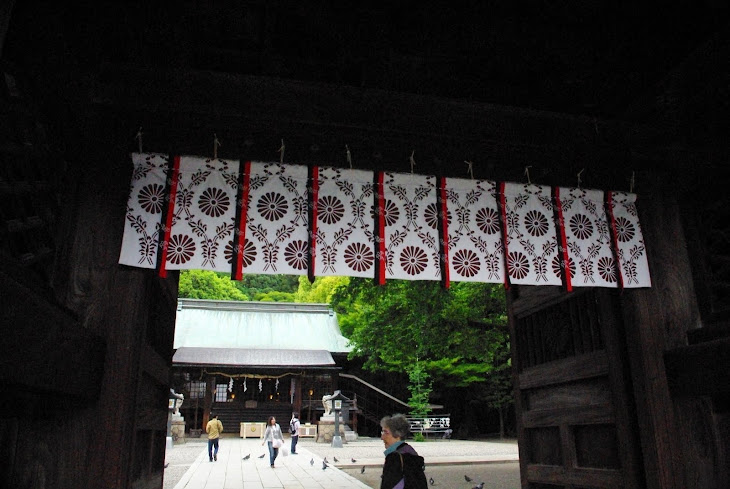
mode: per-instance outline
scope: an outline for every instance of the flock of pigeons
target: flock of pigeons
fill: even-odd
[[[322,470],[325,470],[329,467],[330,463],[325,456],[322,462]],[[483,489],[485,482],[480,482],[472,487],[472,489]],[[471,482],[474,480],[467,475],[463,475],[466,482]],[[437,482],[431,477],[429,480],[429,484],[433,486]],[[252,454],[248,454],[242,458],[244,460],[249,460]],[[314,458],[310,458],[310,466],[314,466]],[[265,457],[267,453],[264,453],[257,457],[261,459]],[[339,461],[337,457],[333,457],[333,462],[338,463]],[[354,458],[351,458],[351,463],[354,464],[358,461]],[[363,466],[360,472],[361,474],[365,472],[365,466]]]
[[[322,470],[326,470],[330,463],[325,456],[322,462]],[[252,454],[248,454],[242,458],[244,460],[249,460]],[[261,459],[265,457],[267,453],[264,453],[257,457]],[[354,458],[351,458],[351,463],[355,464],[358,461]],[[314,458],[311,458],[310,465],[313,466],[314,464]],[[335,457],[333,457],[334,462],[337,463],[340,461]],[[364,465],[361,469],[361,473],[364,473],[365,468]]]

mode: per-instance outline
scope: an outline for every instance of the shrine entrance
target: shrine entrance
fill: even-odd
[[[0,102],[0,323],[3,333],[0,345],[0,457],[9,468],[0,472],[0,487],[51,489],[156,489],[161,487],[177,295],[177,276],[118,264],[131,176],[130,152],[212,156],[211,142],[221,140],[219,157],[245,161],[280,161],[280,140],[286,140],[286,162],[469,179],[464,160],[475,160],[474,176],[498,182],[534,182],[547,187],[576,186],[636,192],[653,286],[639,290],[593,289],[565,292],[558,286],[513,286],[508,291],[523,489],[633,488],[662,489],[724,489],[730,486],[730,404],[727,377],[730,367],[730,250],[727,181],[720,176],[730,160],[727,138],[727,64],[730,53],[726,15],[717,2],[698,2],[694,12],[696,37],[683,39],[686,11],[659,19],[650,7],[633,19],[634,6],[618,8],[635,22],[632,28],[605,22],[605,11],[541,4],[553,20],[569,14],[572,25],[605,27],[568,39],[558,23],[512,13],[455,11],[450,18],[477,19],[466,31],[443,29],[443,7],[411,23],[410,13],[363,7],[372,24],[354,27],[349,8],[294,9],[289,2],[227,2],[213,10],[185,1],[171,9],[107,2],[94,6],[9,1],[0,6],[1,79]],[[300,23],[316,29],[311,39],[291,27]],[[645,55],[636,63],[625,62],[627,52]],[[663,66],[644,74],[641,63]],[[672,45],[660,50],[648,40]]]

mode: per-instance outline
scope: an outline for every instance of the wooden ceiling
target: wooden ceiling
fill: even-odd
[[[655,96],[657,87],[677,66],[728,26],[729,4],[718,0],[680,0],[676,2],[515,0],[366,2],[349,0],[305,2],[293,0],[136,2],[98,1],[51,6],[32,1],[16,2],[10,38],[24,41],[6,48],[6,52],[27,49],[27,42],[52,42],[81,67],[94,69],[104,62],[268,76],[379,89],[608,118],[621,117],[636,103]]]
[[[3,58],[29,75],[35,91],[50,102],[53,115],[62,117],[62,130],[76,124],[67,107],[90,100],[113,111],[130,141],[140,124],[146,128],[147,149],[200,153],[211,145],[213,131],[221,136],[223,155],[273,159],[280,137],[286,137],[292,160],[342,161],[347,142],[369,166],[378,167],[380,160],[402,162],[404,172],[411,149],[418,148],[419,171],[442,171],[452,162],[467,158],[488,160],[479,176],[501,179],[520,178],[525,165],[566,166],[570,176],[587,166],[639,168],[646,149],[673,143],[678,117],[692,126],[681,130],[701,140],[727,118],[727,61],[717,54],[729,53],[730,7],[720,0],[683,0],[665,3],[625,1],[490,0],[458,3],[436,0],[394,2],[261,0],[236,0],[159,2],[107,0],[52,4],[37,0],[15,2],[2,52]],[[702,116],[675,101],[676,96],[703,107]],[[604,186],[603,176],[586,174],[583,184]],[[657,145],[652,131],[664,133],[664,140]],[[622,187],[631,172],[622,169]],[[651,154],[650,158],[661,161],[667,156]],[[705,91],[695,96],[688,87]],[[66,134],[65,143],[79,138]]]

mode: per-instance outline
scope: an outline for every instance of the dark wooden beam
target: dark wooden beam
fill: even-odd
[[[661,170],[666,164],[669,145],[654,128],[616,120],[597,120],[585,117],[374,89],[255,76],[185,70],[178,71],[109,64],[103,66],[97,78],[88,82],[90,102],[129,127],[130,150],[136,149],[132,139],[139,125],[145,128],[145,151],[154,151],[205,154],[210,151],[214,131],[222,142],[220,157],[275,160],[281,137],[285,139],[287,163],[315,163],[345,166],[345,143],[351,147],[355,167],[409,172],[408,157],[414,150],[418,173],[467,178],[466,158],[475,161],[474,177],[516,181],[524,180],[524,167],[530,165],[533,182],[554,185],[573,185],[581,169],[584,187],[627,189],[632,170]]]
[[[728,377],[730,370],[730,337],[672,349],[666,352],[664,358],[669,386],[673,396],[711,396],[726,395],[730,393],[730,382]]]
[[[103,371],[106,346],[104,340],[86,329],[68,312],[54,306],[44,297],[0,270],[0,296],[3,302],[0,329],[3,333],[0,345],[0,385],[4,385],[3,389],[13,389],[18,396],[21,392],[31,395],[24,398],[60,397],[88,402],[98,399]]]
[[[608,371],[608,361],[604,351],[597,352],[576,356],[525,369],[519,376],[520,385],[523,390],[535,387],[541,387],[553,384],[566,383],[606,375]]]

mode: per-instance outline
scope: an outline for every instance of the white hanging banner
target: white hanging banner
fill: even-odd
[[[230,272],[233,257],[232,244],[236,213],[235,206],[238,190],[239,161],[185,156],[181,156],[180,161],[177,191],[165,266],[167,270],[192,269]]]
[[[490,283],[504,283],[504,266],[502,240],[500,231],[499,212],[497,202],[497,187],[494,181],[449,178],[444,180],[446,197],[448,230],[449,275],[451,281],[468,281]]]
[[[437,207],[436,177],[410,174],[385,172],[383,181],[385,246],[386,256],[386,278],[391,279],[422,280],[441,280],[441,275],[437,224],[439,212]]]
[[[377,200],[374,172],[328,167],[311,167],[312,191],[308,191],[308,167],[280,163],[248,162],[187,156],[174,158],[154,153],[132,153],[133,169],[119,264],[149,269],[159,268],[162,277],[167,269],[197,269],[232,272],[239,280],[243,273],[365,277],[374,279],[443,280],[445,286],[454,281],[556,286],[634,288],[651,286],[646,250],[636,209],[636,194],[538,185],[436,177],[405,173],[378,172]],[[310,237],[309,212],[313,217]],[[168,175],[171,160],[174,170]]]
[[[374,173],[370,171],[356,170],[327,167],[319,167],[318,189],[315,276],[341,275],[372,278],[374,274],[374,254],[373,183]]]
[[[570,272],[570,284],[574,287],[617,287],[617,282],[615,260],[610,238],[609,225],[605,211],[603,191],[578,188],[559,187],[556,191],[556,201],[560,203],[563,224],[562,235],[565,240],[565,247],[568,259],[568,268]]]
[[[621,287],[626,288],[650,287],[651,283],[645,246],[636,207],[637,194],[618,192],[609,192],[607,199],[610,212],[610,224],[614,234],[614,244],[619,263]]]
[[[152,269],[156,268],[159,241],[162,227],[161,223],[162,213],[166,205],[166,181],[168,165],[168,159],[166,155],[150,153],[132,153],[131,157],[133,165],[133,170],[125,220],[125,224],[119,263],[123,265]]]
[[[554,209],[550,187],[531,184],[504,183],[505,224],[507,263],[510,283],[528,285],[562,285],[562,262],[558,252],[558,243],[554,218]]]
[[[308,255],[308,245],[307,167],[302,165],[292,165],[276,163],[250,162],[249,204],[246,214],[246,248],[244,252],[249,257],[253,257],[252,261],[244,263],[244,273],[299,275],[307,275]]]

